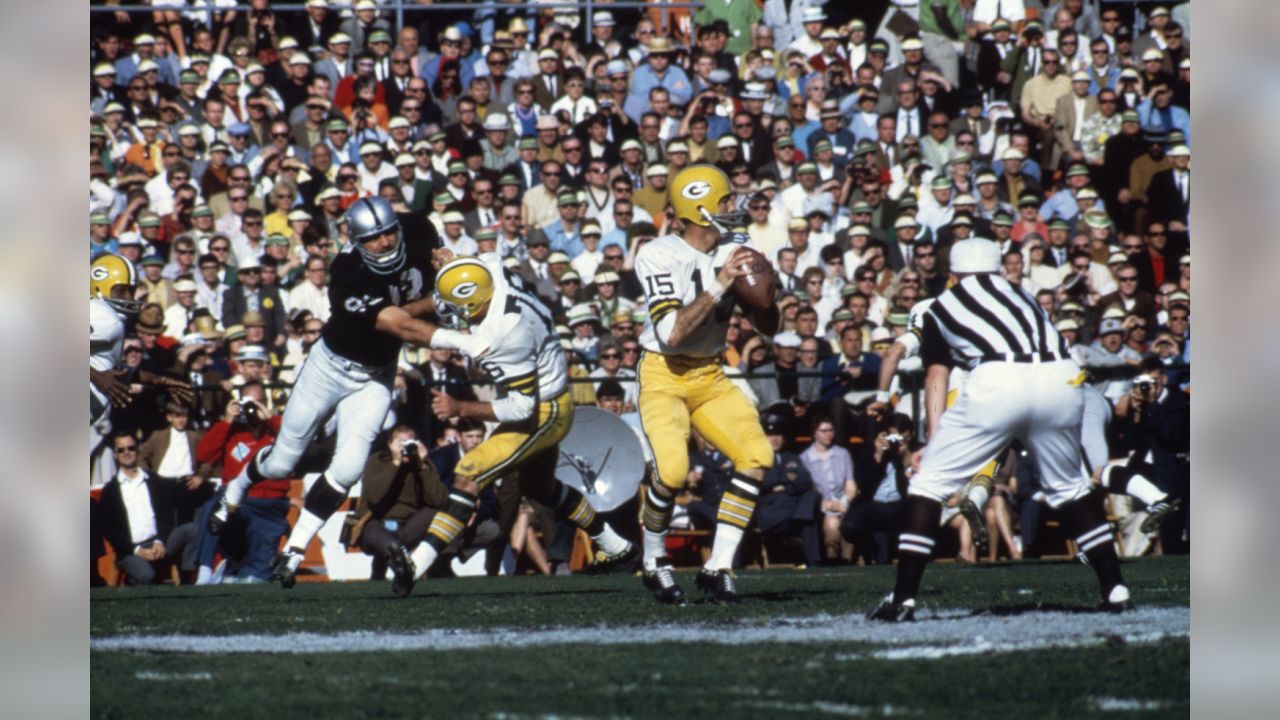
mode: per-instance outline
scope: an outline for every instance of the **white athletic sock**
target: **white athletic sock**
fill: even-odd
[[[983,509],[989,498],[990,494],[988,487],[976,483],[969,487],[967,494],[967,498],[972,501],[979,510]]]
[[[744,534],[744,530],[728,523],[718,523],[713,543],[712,551],[704,569],[715,571],[722,570],[731,570],[733,566],[733,561],[742,538]]]
[[[606,523],[604,529],[600,534],[591,538],[598,548],[608,554],[613,555],[623,552],[628,548],[629,544],[625,539],[620,536]]]
[[[427,571],[437,558],[438,553],[428,542],[423,541],[412,551],[411,558],[414,564],[414,568],[415,580],[425,575]]]
[[[1149,507],[1165,497],[1166,493],[1157,487],[1144,477],[1135,473],[1129,480],[1125,489],[1125,493],[1141,501]]]
[[[237,508],[242,504],[246,493],[251,484],[246,472],[243,470],[236,477],[227,484],[225,491],[225,504],[231,508]]]
[[[325,523],[325,519],[319,517],[304,507],[301,511],[297,521],[289,537],[286,548],[297,548],[305,551],[309,544]]]
[[[645,529],[643,532],[643,563],[646,570],[651,571],[655,569],[657,560],[666,557],[666,550],[665,546],[666,532],[658,533]]]

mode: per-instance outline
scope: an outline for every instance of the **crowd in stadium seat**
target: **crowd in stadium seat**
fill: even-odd
[[[428,220],[454,254],[494,252],[555,312],[578,404],[594,404],[601,384],[620,384],[623,414],[636,410],[635,372],[647,310],[633,267],[636,250],[675,224],[665,190],[671,177],[693,163],[714,163],[728,175],[750,239],[778,269],[783,329],[763,338],[742,314],[732,320],[723,362],[757,405],[782,457],[796,459],[772,487],[800,499],[762,528],[799,562],[886,562],[893,554],[882,517],[905,473],[900,451],[915,444],[910,377],[894,380],[895,414],[871,414],[882,354],[907,329],[912,306],[945,290],[950,245],[974,235],[1000,243],[1004,273],[1038,299],[1117,412],[1111,456],[1154,452],[1160,487],[1184,493],[1188,451],[1164,430],[1150,428],[1164,395],[1146,413],[1129,411],[1135,374],[1162,372],[1163,393],[1185,398],[1190,384],[1190,3],[994,0],[859,2],[716,0],[698,8],[594,4],[594,12],[504,1],[458,10],[406,3],[400,26],[394,2],[307,0],[305,11],[273,10],[268,0],[251,0],[248,12],[178,0],[137,12],[92,13],[90,73],[90,258],[114,252],[137,265],[146,306],[130,329],[123,363],[190,381],[198,392],[193,408],[176,408],[158,388],[135,386],[134,402],[111,413],[113,429],[144,443],[191,433],[193,446],[236,418],[249,396],[265,422],[282,412],[296,371],[328,318],[327,266],[348,243],[342,212],[359,198],[376,195]],[[432,447],[457,440],[457,425],[430,416],[431,389],[469,398],[489,392],[477,370],[449,352],[404,348],[393,415]],[[228,474],[220,448],[179,457],[187,444],[169,442],[141,462],[147,473],[170,480],[186,522]],[[1029,463],[1010,462],[987,513],[993,530],[992,558],[1035,553],[1013,529],[1035,493]],[[703,474],[688,511],[696,528],[699,503],[712,502],[722,456],[691,444]],[[1163,552],[1186,551],[1186,511],[1165,519]],[[284,493],[273,489],[257,522],[274,528]],[[93,475],[99,485],[114,475],[111,448],[103,444]]]

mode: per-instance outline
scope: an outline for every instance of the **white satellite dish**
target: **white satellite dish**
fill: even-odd
[[[595,407],[578,407],[575,411],[574,422],[569,433],[560,443],[555,475],[558,480],[580,491],[597,511],[611,511],[635,496],[645,471],[645,463],[641,443],[630,426],[616,415]]]

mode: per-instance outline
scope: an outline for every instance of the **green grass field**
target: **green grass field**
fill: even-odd
[[[1097,603],[1093,573],[1076,563],[1038,563],[930,567],[920,599],[927,606],[919,622],[895,627],[868,623],[860,617],[892,585],[892,568],[745,572],[739,578],[747,600],[735,608],[696,603],[683,608],[658,606],[634,577],[498,578],[428,581],[407,600],[395,600],[385,583],[305,584],[287,592],[273,586],[106,588],[91,593],[91,696],[94,717],[560,717],[1062,717],[1169,717],[1189,714],[1189,565],[1187,559],[1155,559],[1124,565],[1139,611],[1119,616],[1082,612]],[[687,591],[693,589],[692,574],[680,576]]]

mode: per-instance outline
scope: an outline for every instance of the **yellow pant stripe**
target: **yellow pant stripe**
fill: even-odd
[[[434,525],[428,529],[428,533],[434,536],[440,540],[446,545],[452,543],[457,537],[458,533],[453,533],[439,529]]]
[[[590,523],[594,515],[594,510],[584,499],[579,501],[579,504],[570,516],[570,521],[577,525],[585,525]]]
[[[432,526],[438,525],[446,531],[456,535],[462,531],[464,527],[460,521],[450,515],[440,512],[434,516]]]
[[[742,515],[728,508],[721,507],[717,516],[717,521],[725,522],[742,527],[746,527],[750,523],[751,519],[750,514]]]
[[[747,503],[741,502],[727,494],[722,497],[721,506],[722,510],[726,505],[740,510],[749,514],[754,512],[755,507],[755,503]]]

